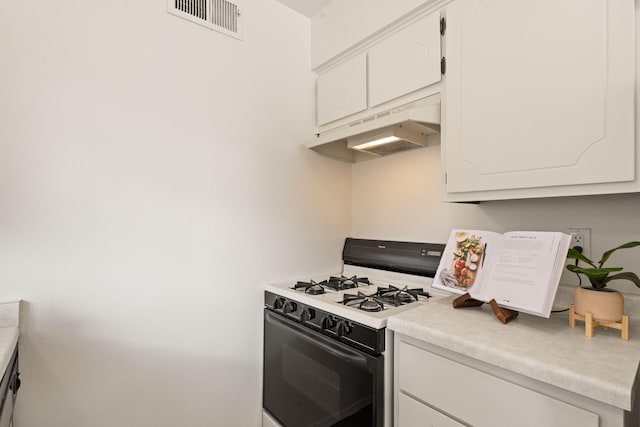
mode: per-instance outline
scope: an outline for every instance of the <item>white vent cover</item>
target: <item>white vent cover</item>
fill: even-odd
[[[168,0],[168,12],[172,14],[228,35],[238,39],[242,39],[241,24],[240,0]]]

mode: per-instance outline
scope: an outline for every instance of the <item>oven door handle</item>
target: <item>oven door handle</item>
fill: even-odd
[[[352,348],[336,340],[330,338],[299,324],[294,321],[284,319],[277,315],[265,310],[265,321],[269,322],[282,328],[287,328],[294,332],[298,337],[330,354],[343,360],[345,360],[358,367],[363,368],[370,372],[374,369],[377,358]]]

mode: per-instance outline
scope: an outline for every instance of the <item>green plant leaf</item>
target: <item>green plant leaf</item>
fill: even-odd
[[[614,275],[608,276],[605,280],[605,284],[611,281],[616,280],[628,280],[632,282],[638,287],[640,288],[640,279],[635,273],[631,272],[622,272],[624,273],[619,273]]]
[[[570,248],[568,252],[567,257],[569,259],[576,259],[584,262],[594,267],[595,268],[597,267],[595,263],[589,259],[580,252],[572,248]]]
[[[609,279],[609,273],[622,271],[624,267],[600,268],[586,268],[580,267],[573,265],[567,265],[566,268],[571,272],[584,274],[588,279],[594,289],[599,290],[605,288]],[[626,274],[624,273],[618,273],[621,274]]]
[[[628,248],[632,248],[638,246],[640,246],[640,241],[633,241],[624,244],[605,252],[599,262],[599,266],[602,267],[602,266],[609,258],[614,252],[620,249]]]
[[[580,273],[584,274],[588,277],[597,276],[605,276],[613,272],[622,271],[624,267],[600,268],[586,268],[580,267],[573,265],[567,265],[566,268],[570,271],[576,273]]]
[[[606,280],[601,279],[597,279],[593,277],[589,277],[589,280],[593,289],[598,290],[598,291],[604,289],[606,286]]]

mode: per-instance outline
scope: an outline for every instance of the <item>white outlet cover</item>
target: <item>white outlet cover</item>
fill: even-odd
[[[582,236],[584,240],[582,244],[583,250],[583,255],[590,259],[590,237],[591,229],[587,228],[567,228],[566,233],[573,236],[576,235]]]

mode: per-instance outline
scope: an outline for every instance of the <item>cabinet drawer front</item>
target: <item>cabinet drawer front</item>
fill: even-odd
[[[366,54],[361,54],[335,67],[318,77],[317,82],[317,118],[319,126],[367,109],[367,82],[366,77],[367,73]]]
[[[369,50],[370,98],[371,105],[375,106],[435,83],[440,81],[441,77],[440,66],[440,43],[439,14],[435,13],[427,16],[383,40]]]
[[[423,427],[427,426],[434,427],[464,427],[463,425],[452,419],[438,412],[426,405],[404,394],[400,393],[398,402],[399,408],[398,423],[398,427]]]
[[[568,426],[599,427],[599,416],[560,401],[442,357],[404,342],[400,342],[398,347],[399,385],[400,390],[412,395],[440,410],[476,427],[493,427],[502,425],[530,427],[564,427]]]

